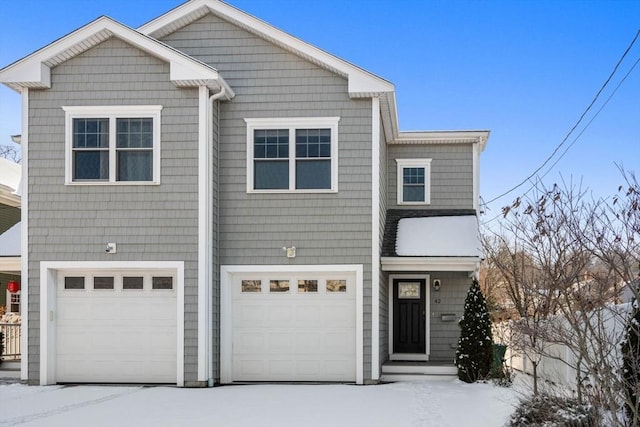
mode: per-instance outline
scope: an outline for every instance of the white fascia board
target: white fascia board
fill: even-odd
[[[478,267],[481,259],[477,257],[381,257],[381,264],[383,271],[455,271],[474,272]]]
[[[51,88],[50,71],[49,65],[55,65],[85,51],[106,38],[114,36],[137,48],[170,64],[170,80],[179,86],[197,85],[204,81],[219,89],[222,85],[226,86],[217,70],[203,63],[192,58],[177,50],[131,28],[119,23],[108,17],[103,16],[45,47],[1,70],[0,71],[0,81],[15,89],[21,86],[43,88]]]
[[[489,138],[490,130],[459,130],[457,131],[401,131],[392,143],[395,144],[444,144],[451,143],[455,144],[460,143],[477,143],[480,147],[480,151],[483,151]]]
[[[45,89],[51,87],[51,81],[50,68],[41,62],[30,62],[24,64],[16,63],[15,66],[13,64],[2,70],[0,70],[0,82],[19,92],[19,88],[22,86]]]
[[[152,35],[190,15],[197,17],[197,11],[206,7],[219,17],[243,27],[269,41],[331,70],[337,71],[348,79],[348,91],[353,96],[360,96],[364,94],[390,92],[395,90],[393,84],[348,62],[326,52],[278,29],[267,23],[219,0],[193,0],[172,10],[156,19],[138,28],[141,33]]]
[[[20,275],[21,271],[21,257],[0,257],[0,273]]]

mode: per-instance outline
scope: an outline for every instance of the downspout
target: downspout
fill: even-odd
[[[214,384],[213,371],[213,352],[211,347],[213,347],[213,318],[214,312],[213,308],[212,295],[209,295],[208,308],[208,346],[210,347],[208,353],[208,386],[212,388]],[[213,121],[214,103],[226,95],[226,89],[222,85],[219,92],[214,94],[209,97],[208,131],[208,138],[209,148],[213,147]],[[208,220],[210,225],[207,235],[211,250],[208,252],[207,261],[210,267],[210,271],[214,271],[214,260],[213,247],[217,247],[213,241],[213,216],[210,210],[207,220]],[[216,159],[216,195],[219,199],[219,150]],[[216,209],[215,216],[217,222],[219,215],[219,200],[215,208]],[[208,282],[210,286],[213,282],[213,278],[210,273]],[[218,113],[216,126],[219,133],[219,111]],[[216,240],[219,233],[219,227],[216,223]],[[212,162],[212,150],[210,150],[210,165]],[[208,176],[210,186],[210,180],[211,176]],[[220,297],[218,290],[218,302]],[[211,197],[210,191],[208,196]]]

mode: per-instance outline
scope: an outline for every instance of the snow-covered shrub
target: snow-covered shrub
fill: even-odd
[[[461,331],[455,358],[455,364],[458,369],[458,376],[460,380],[470,383],[487,377],[491,369],[493,352],[493,345],[491,321],[487,308],[486,301],[481,291],[477,280],[474,280],[466,296],[463,316],[459,323]]]
[[[576,399],[554,396],[546,394],[537,394],[526,400],[521,401],[509,420],[508,427],[594,427],[598,425],[598,420],[597,413],[590,404],[580,404]]]
[[[626,411],[630,426],[640,426],[640,302],[636,299],[633,304],[633,308],[627,324],[625,336],[622,345],[623,370],[622,375],[623,379],[625,411]]]

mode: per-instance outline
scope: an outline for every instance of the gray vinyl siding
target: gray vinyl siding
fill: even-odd
[[[166,37],[164,42],[217,68],[236,93],[234,100],[221,104],[219,149],[220,171],[219,249],[218,260],[221,265],[364,264],[364,379],[370,379],[371,365],[371,152],[371,100],[351,100],[347,94],[347,80],[323,69],[210,14]],[[324,117],[339,116],[339,192],[335,194],[248,194],[246,190],[246,118],[293,117]],[[286,259],[282,246],[296,246],[296,259]]]
[[[423,206],[427,209],[473,209],[473,150],[471,144],[417,145],[389,145],[388,176],[388,200],[390,209],[399,208],[415,209],[417,205],[397,205],[397,166],[396,159],[431,159],[431,200],[429,205]]]
[[[29,92],[29,248],[29,379],[32,383],[39,378],[39,267],[41,261],[185,261],[185,322],[184,326],[185,358],[185,383],[197,380],[197,283],[198,202],[197,184],[198,96],[197,89],[178,89],[169,80],[169,65],[112,37],[99,45],[52,69],[52,89]],[[122,185],[118,186],[65,186],[65,113],[60,106],[103,105],[145,105],[163,105],[161,120],[161,185],[151,186]],[[105,242],[117,242],[118,254],[105,254]]]
[[[213,307],[219,307],[220,291],[218,251],[219,217],[219,192],[218,188],[219,180],[219,162],[218,147],[219,133],[220,101],[214,103],[213,108],[212,121],[212,139],[214,142],[211,147],[212,153],[212,183],[211,187],[212,197],[212,211],[213,215],[212,236],[213,261],[212,272],[212,295],[211,295]],[[220,314],[219,310],[213,310],[211,322],[213,327],[211,344],[214,357],[212,357],[212,375],[216,383],[219,383],[220,371],[220,366],[219,359],[216,355],[220,354]]]
[[[381,364],[388,358],[389,351],[388,340],[389,342],[388,317],[389,308],[388,287],[388,275],[380,268],[378,273],[379,275],[379,316],[378,320],[379,324],[379,358]],[[380,139],[379,143],[380,159],[380,193],[379,198],[380,202],[379,211],[380,220],[379,225],[379,241],[380,245],[378,249],[380,255],[382,252],[382,247],[385,229],[388,194],[387,186],[388,178],[387,164],[388,160],[388,149],[384,135],[384,131],[381,123],[380,128]]]
[[[453,362],[460,333],[458,321],[463,316],[464,303],[471,281],[466,272],[429,272],[431,283],[436,279],[440,279],[442,284],[440,291],[435,291],[431,287],[430,298],[430,310],[431,314],[430,321],[431,342],[430,349],[430,360],[437,361]],[[442,314],[455,314],[455,321],[442,321]]]

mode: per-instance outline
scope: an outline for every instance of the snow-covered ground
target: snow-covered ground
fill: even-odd
[[[0,385],[0,426],[90,426],[94,427],[105,426],[214,426],[229,427],[242,426],[313,427],[317,426],[452,427],[498,427],[503,425],[514,408],[518,395],[513,389],[498,387],[491,384],[466,384],[456,380],[442,382],[410,382],[371,386],[339,385],[246,385],[228,386],[205,389],[181,389],[170,387],[80,386],[54,386],[40,387],[17,384]]]

